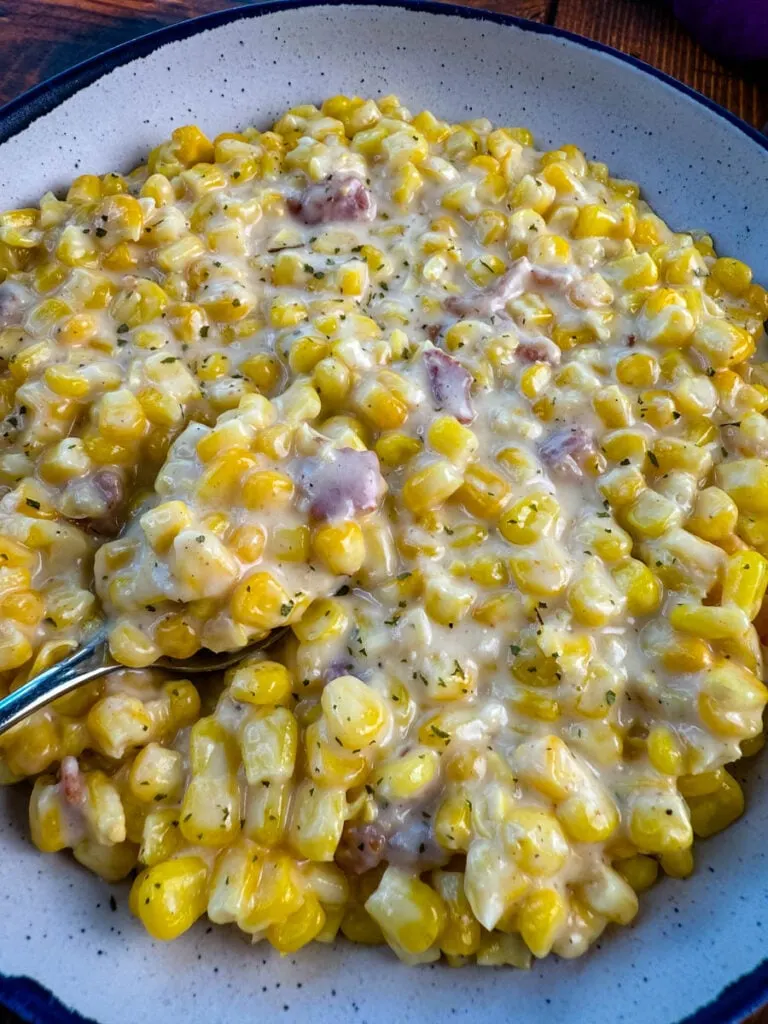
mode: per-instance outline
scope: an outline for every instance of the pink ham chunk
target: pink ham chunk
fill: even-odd
[[[85,783],[76,758],[72,756],[67,756],[62,759],[60,767],[60,786],[62,795],[66,803],[75,807],[79,807],[85,802],[86,796]]]
[[[306,224],[312,225],[335,221],[372,221],[376,215],[376,202],[371,192],[358,177],[352,174],[333,174],[323,182],[311,184],[299,195],[288,199],[287,204],[291,213]]]
[[[503,310],[507,302],[518,297],[528,290],[531,280],[531,264],[527,257],[522,257],[512,263],[509,269],[488,288],[467,296],[450,296],[444,304],[447,311],[459,317],[475,316],[483,318],[488,318]]]
[[[299,470],[298,483],[309,503],[309,512],[313,518],[323,520],[351,518],[358,514],[372,511],[377,507],[386,488],[385,481],[381,475],[377,457],[374,452],[344,448],[330,450],[327,454],[304,459]]]
[[[107,536],[115,536],[121,527],[120,510],[125,498],[125,487],[121,475],[115,470],[106,468],[97,471],[94,475],[75,479],[68,484],[65,493],[71,508],[68,518],[90,532]],[[94,508],[94,501],[99,505],[97,513]],[[78,513],[78,505],[83,509],[82,514]]]
[[[503,311],[508,302],[537,287],[552,288],[565,293],[578,278],[580,273],[574,267],[557,265],[541,266],[533,265],[527,257],[521,257],[512,263],[508,270],[487,288],[467,296],[451,296],[444,303],[446,310],[454,315],[461,317],[474,316],[487,319]]]
[[[521,341],[516,350],[516,356],[521,360],[527,362],[544,362],[554,366],[559,365],[561,360],[561,350],[553,341],[543,336],[536,336]]]
[[[455,417],[460,423],[469,423],[475,418],[475,412],[469,396],[473,377],[456,359],[439,349],[433,348],[424,351],[424,361],[434,404],[437,409]]]
[[[576,478],[583,476],[581,464],[586,456],[593,453],[595,449],[593,435],[581,426],[572,426],[556,430],[539,445],[539,455],[545,466],[552,471]]]
[[[356,825],[346,822],[335,855],[336,862],[344,871],[354,874],[361,874],[378,866],[386,853],[387,835],[385,830],[375,823],[358,824]]]

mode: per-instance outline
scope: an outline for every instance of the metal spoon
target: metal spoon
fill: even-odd
[[[101,630],[85,645],[63,660],[28,681],[0,701],[0,735],[29,715],[69,692],[101,676],[126,667],[114,661],[109,654],[106,631]],[[277,629],[264,638],[236,651],[216,653],[204,650],[188,659],[161,658],[150,667],[187,675],[210,673],[228,668],[243,659],[247,654],[269,647],[284,635],[286,629]]]

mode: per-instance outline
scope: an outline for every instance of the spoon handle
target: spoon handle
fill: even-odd
[[[49,703],[88,682],[112,671],[117,667],[115,662],[108,656],[104,632],[98,632],[89,643],[80,648],[67,658],[49,668],[25,683],[0,701],[0,735],[26,717]],[[95,667],[80,667],[91,659],[97,660]]]

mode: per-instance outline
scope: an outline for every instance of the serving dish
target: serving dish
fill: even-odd
[[[72,72],[11,105],[0,122],[0,196],[5,207],[24,201],[86,169],[125,168],[177,124],[195,120],[213,132],[233,123],[266,122],[285,106],[337,91],[387,92],[394,80],[405,100],[459,117],[470,111],[528,124],[542,142],[569,138],[609,162],[616,173],[640,176],[648,197],[676,228],[705,226],[714,232],[720,251],[749,259],[762,281],[768,270],[767,247],[755,228],[764,214],[768,163],[757,135],[732,123],[664,78],[657,82],[619,57],[491,15],[430,5],[303,6],[280,4],[213,16],[141,41]],[[501,1018],[511,997],[528,1017],[569,1013],[578,1020],[648,1020],[648,1003],[655,1007],[653,1020],[676,1020],[715,997],[730,980],[756,967],[760,959],[760,799],[756,793],[745,822],[732,831],[733,840],[707,843],[696,877],[687,885],[664,883],[651,897],[643,928],[619,938],[586,963],[521,973],[415,972],[383,966],[378,954],[342,949],[331,959],[314,951],[282,962],[200,929],[176,948],[152,948],[120,910],[111,914],[110,892],[62,859],[44,864],[25,846],[13,796],[2,842],[18,868],[2,887],[12,926],[0,940],[0,964],[8,974],[31,974],[80,1011],[103,1021],[124,1019],[126,998],[134,1020],[155,1020],[162,1003],[164,1017],[232,1017],[258,999],[261,1009],[301,1021],[321,1003],[321,1021],[348,1019],[355,1006],[363,1019],[378,1020],[397,1012],[405,1019],[440,1019],[451,1012],[472,1014],[482,992],[484,1015]],[[762,972],[757,972],[701,1013],[704,1020],[736,1019],[761,997]],[[382,37],[390,40],[379,64],[367,63]],[[395,970],[400,996],[394,1005],[390,993]],[[104,984],[85,986],[83,978],[104,977]],[[153,110],[155,95],[165,97],[161,111]],[[250,85],[259,78],[258,98]]]

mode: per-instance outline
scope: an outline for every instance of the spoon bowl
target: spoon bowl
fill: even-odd
[[[37,710],[93,680],[114,671],[127,668],[114,660],[109,653],[106,630],[100,629],[88,642],[66,658],[26,682],[0,701],[0,736]],[[202,675],[224,670],[236,664],[248,655],[274,645],[288,630],[281,628],[273,631],[265,637],[236,651],[215,652],[202,650],[188,659],[161,658],[150,667],[184,675]]]

